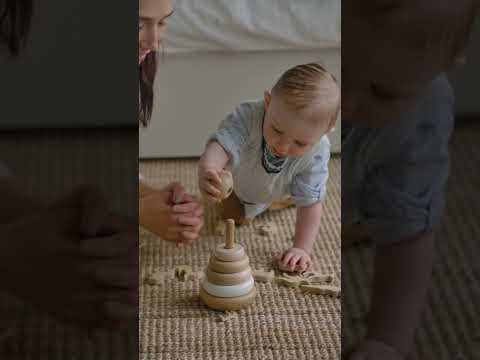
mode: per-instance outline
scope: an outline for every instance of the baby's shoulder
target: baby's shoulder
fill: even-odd
[[[265,111],[265,108],[263,100],[253,100],[244,102],[237,106],[231,117],[233,118],[233,123],[224,123],[224,126],[229,127],[231,131],[241,131],[244,135],[246,144],[255,143],[261,141],[263,120]]]
[[[306,159],[307,161],[312,162],[320,161],[320,160],[330,156],[331,146],[331,144],[327,134],[324,134],[318,143],[306,154],[305,153]]]
[[[324,135],[316,145],[312,149],[302,156],[296,159],[292,167],[293,173],[301,173],[309,169],[313,169],[322,166],[328,162],[330,158],[331,145],[328,136]]]

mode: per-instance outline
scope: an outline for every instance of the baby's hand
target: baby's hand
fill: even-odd
[[[221,201],[221,191],[222,181],[219,175],[220,170],[209,168],[205,169],[199,169],[199,187],[203,197],[212,202],[217,202]]]
[[[292,272],[295,271],[302,272],[307,270],[311,265],[311,260],[310,255],[303,249],[294,247],[287,250],[282,256],[279,260],[279,269]]]
[[[382,342],[374,340],[365,340],[352,352],[348,354],[341,359],[350,360],[402,360],[405,358],[399,352],[390,346]]]

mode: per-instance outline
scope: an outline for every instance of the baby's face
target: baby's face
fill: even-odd
[[[265,102],[266,110],[264,122],[263,133],[265,139],[270,148],[277,157],[300,157],[310,150],[321,138],[326,132],[326,121],[312,121],[313,117],[327,116],[323,112],[316,108],[299,111],[292,111],[278,96],[271,96],[267,91],[265,94]]]
[[[425,43],[425,29],[436,31],[433,27],[440,25],[435,18],[421,16],[421,12],[428,8],[416,8],[421,4],[426,7],[430,0],[424,0],[419,2],[407,1],[403,4],[397,1],[390,1],[391,4],[400,3],[397,7],[375,11],[366,5],[383,2],[372,0],[365,2],[346,0],[345,10],[342,15],[344,27],[342,31],[343,48],[342,53],[342,116],[344,120],[362,123],[371,126],[380,126],[387,122],[396,120],[405,111],[413,107],[433,78],[447,67],[449,60],[447,46],[438,42],[430,46]]]

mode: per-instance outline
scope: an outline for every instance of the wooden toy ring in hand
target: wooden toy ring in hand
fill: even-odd
[[[221,180],[221,186],[220,191],[221,189],[220,197],[221,199],[225,199],[229,197],[233,191],[233,178],[231,172],[227,171],[223,171],[219,173],[219,176]]]

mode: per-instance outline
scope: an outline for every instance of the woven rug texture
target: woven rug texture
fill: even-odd
[[[200,280],[179,281],[171,277],[162,284],[153,286],[146,284],[141,285],[140,334],[140,360],[240,359],[245,360],[270,359],[340,359],[340,335],[341,325],[340,300],[327,296],[304,294],[298,290],[272,283],[257,283],[257,296],[253,305],[237,312],[237,316],[225,322],[219,321],[220,312],[209,309],[198,300]],[[156,270],[169,271],[180,265],[188,265],[200,273],[205,269],[213,249],[224,239],[213,231],[218,219],[217,208],[207,205],[203,235],[190,246],[179,250],[172,243],[158,240],[157,236],[141,230],[141,239],[147,243],[141,250],[141,277],[147,276]],[[238,227],[236,233],[237,242],[244,246],[253,269],[272,270],[272,259],[290,246],[295,226],[295,208],[266,212],[251,224]],[[313,251],[314,270],[335,274],[334,284],[340,285],[340,159],[334,157],[330,163],[330,178],[321,226]],[[140,162],[141,172],[151,184],[159,186],[175,181],[181,181],[189,192],[198,195],[197,178],[197,160],[155,160]],[[279,233],[261,237],[256,230],[258,226],[267,222],[276,224]]]

